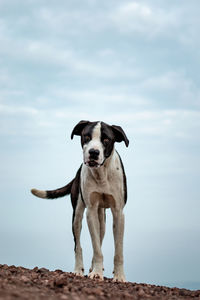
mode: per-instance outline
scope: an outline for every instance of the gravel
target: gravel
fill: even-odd
[[[82,277],[76,276],[72,273],[67,273],[60,270],[50,271],[48,269],[35,267],[33,270],[22,267],[9,266],[5,264],[0,266],[0,300],[23,299],[36,300],[40,300],[44,299],[53,300],[59,299],[64,300],[80,300],[111,299],[115,300],[122,299],[156,299],[160,300],[168,299],[172,300],[179,299],[200,299],[200,290],[192,291],[186,289],[170,288],[162,286],[158,286],[147,284],[139,284],[130,282],[122,283],[118,282],[116,283],[112,282],[112,279],[104,278],[104,281],[99,281],[98,279],[92,280],[86,276]]]

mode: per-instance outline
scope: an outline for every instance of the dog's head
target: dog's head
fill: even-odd
[[[83,150],[83,155],[84,163],[89,167],[98,167],[102,166],[104,162],[111,154],[113,150],[114,144],[116,142],[120,142],[124,141],[126,146],[128,147],[129,141],[126,135],[123,130],[120,126],[113,125],[109,125],[103,122],[93,122],[81,120],[73,129],[71,136],[72,140],[74,135],[81,136],[81,143]]]

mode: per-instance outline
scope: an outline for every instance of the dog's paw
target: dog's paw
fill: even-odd
[[[113,282],[126,282],[125,275],[122,273],[117,273],[115,274],[114,272]]]
[[[79,276],[83,277],[84,275],[84,269],[82,268],[80,269],[75,269],[73,273],[77,276]]]
[[[90,279],[98,279],[102,281],[103,281],[103,272],[99,272],[93,271],[89,273],[88,276]]]
[[[89,274],[90,273],[93,271],[93,267],[91,266],[89,270]],[[105,271],[104,267],[103,266],[102,270]]]

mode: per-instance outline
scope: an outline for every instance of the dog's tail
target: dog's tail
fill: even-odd
[[[36,196],[41,198],[48,199],[53,199],[57,198],[62,197],[71,193],[71,189],[74,181],[74,178],[72,181],[63,187],[58,189],[53,190],[49,190],[45,191],[35,189],[31,189],[31,193]]]

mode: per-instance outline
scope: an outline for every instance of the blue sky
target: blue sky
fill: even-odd
[[[0,263],[22,265],[27,267],[42,266],[52,269],[59,268],[68,271],[73,271],[73,239],[71,231],[71,217],[72,211],[69,198],[55,201],[47,201],[34,198],[29,192],[30,188],[52,189],[62,186],[73,177],[82,161],[82,155],[79,139],[70,140],[70,134],[75,124],[81,119],[98,120],[122,126],[131,142],[128,149],[122,144],[115,145],[123,158],[128,180],[128,201],[125,211],[126,219],[124,249],[126,278],[131,281],[199,288],[200,266],[199,254],[200,246],[200,224],[199,220],[200,200],[199,186],[200,164],[199,146],[200,117],[199,34],[200,24],[199,15],[200,1],[162,1],[98,1],[94,0],[60,1],[23,0],[8,1],[0,0],[0,145],[1,153],[0,160],[1,170],[0,175],[1,189],[0,208],[1,212],[0,227],[1,244],[0,251]],[[105,276],[112,277],[113,242],[112,237],[112,219],[108,211],[107,231],[103,248],[105,259]],[[86,271],[89,269],[92,251],[85,219],[82,238]]]

